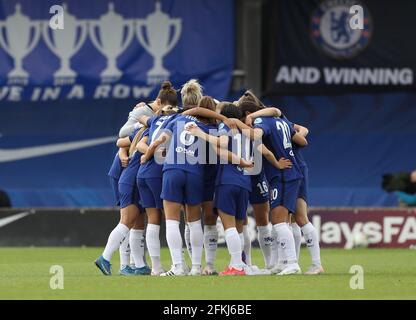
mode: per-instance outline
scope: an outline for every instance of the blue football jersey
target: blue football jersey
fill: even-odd
[[[264,145],[274,154],[277,159],[283,157],[290,160],[293,164],[292,168],[288,169],[280,170],[271,165],[267,160],[263,161],[264,163],[266,175],[269,182],[273,179],[277,177],[282,181],[289,181],[303,178],[298,162],[295,157],[292,147],[291,139],[295,132],[293,128],[289,126],[287,122],[280,118],[274,117],[261,117],[254,120],[254,128],[258,128],[263,130],[263,137],[262,137]]]
[[[171,169],[180,169],[192,173],[200,175],[204,175],[204,165],[206,164],[207,142],[192,135],[186,131],[187,126],[191,125],[192,123],[197,125],[202,130],[207,133],[209,132],[208,126],[194,117],[180,115],[175,118],[174,121],[170,121],[166,128],[168,130],[172,133],[171,139],[165,162],[163,167],[163,171]]]
[[[292,142],[292,148],[299,165],[300,167],[307,166],[307,165],[302,152],[303,147],[302,147],[297,144]],[[288,123],[290,127],[294,129],[294,123],[287,119],[287,117],[283,115],[281,118]]]
[[[119,183],[123,183],[131,185],[134,185],[136,182],[136,178],[140,165],[140,159],[142,155],[139,151],[136,151],[130,158],[129,164],[128,165],[123,171],[120,177],[119,182]],[[142,133],[139,139],[141,139],[149,134],[149,129],[145,129]],[[134,135],[132,135],[133,137],[134,139]]]
[[[163,131],[168,124],[176,115],[169,116],[156,116],[149,119],[147,124],[149,128],[149,135],[148,133],[149,138],[147,144],[149,145],[157,139]],[[137,175],[137,177],[142,178],[162,178],[162,173],[163,165],[158,163],[157,162],[154,157],[150,158],[145,164],[141,165]]]
[[[236,164],[228,163],[226,164],[219,164],[219,168],[217,174],[216,185],[235,185],[244,188],[251,192],[251,176],[242,168]],[[233,134],[229,127],[222,123],[218,126],[218,136],[228,136],[228,150],[232,152],[241,158],[248,160],[251,158],[251,154],[252,144],[249,138],[243,135],[239,132],[235,134]]]

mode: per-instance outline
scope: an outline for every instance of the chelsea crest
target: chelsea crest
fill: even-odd
[[[351,58],[359,54],[369,43],[372,33],[372,23],[369,11],[364,5],[352,0],[327,0],[322,2],[312,15],[311,32],[312,39],[316,46],[325,53],[330,56],[337,59],[346,59]],[[352,16],[349,9],[353,6],[359,4],[363,9],[363,29],[352,29],[350,26],[350,20]]]

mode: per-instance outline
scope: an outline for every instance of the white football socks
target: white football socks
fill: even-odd
[[[279,246],[277,242],[277,234],[275,230],[271,224],[270,224],[272,240],[271,251],[270,267],[271,265],[272,267],[278,264],[279,260]]]
[[[191,255],[192,265],[195,266],[201,266],[202,262],[203,242],[203,237],[204,239],[203,232],[201,222],[201,220],[199,220],[192,222],[188,222],[188,224],[190,231],[190,240],[192,251],[191,250]]]
[[[149,224],[147,225],[146,236],[146,240],[147,246],[152,263],[152,269],[156,272],[160,272],[162,269],[161,261],[160,256],[160,246],[161,248],[160,241],[160,225],[153,224]]]
[[[130,258],[131,260],[130,254],[131,252],[129,244],[129,232],[128,232],[124,240],[121,244],[119,248],[120,258],[120,269],[130,264]]]
[[[251,266],[252,265],[251,256],[251,239],[249,233],[248,226],[246,225],[243,226],[243,230],[244,244],[243,249],[245,256],[246,261],[245,261],[247,265]]]
[[[179,227],[179,221],[173,220],[166,220],[166,237],[170,252],[172,260],[172,264],[175,266],[179,265],[182,266],[182,239]]]
[[[228,250],[231,257],[231,259],[230,266],[239,268],[243,265],[242,258],[242,245],[239,234],[238,235],[237,229],[235,227],[225,230],[225,238]]]
[[[185,223],[184,238],[186,246],[187,251],[190,259],[192,260],[192,249],[191,238],[191,234],[190,230],[189,223]]]
[[[311,256],[313,265],[318,266],[322,265],[321,264],[320,253],[320,247],[316,229],[310,222],[301,228],[303,233],[310,256]]]
[[[113,230],[110,234],[105,248],[102,255],[105,260],[110,261],[113,254],[119,248],[126,237],[128,235],[129,229],[126,225],[119,223]]]
[[[265,225],[267,226],[259,226],[257,227],[258,233],[258,241],[263,255],[265,266],[268,267],[272,266],[271,262],[272,250],[272,238],[270,225]]]
[[[135,229],[131,229],[130,232],[130,236],[129,240],[130,242],[131,254],[133,257],[136,268],[141,268],[145,266],[146,265],[144,261],[145,248],[144,243],[145,245],[144,230]]]
[[[216,225],[205,225],[204,228],[204,240],[205,256],[205,260],[207,265],[214,266],[215,264],[217,247],[218,245],[218,233]]]
[[[297,223],[291,223],[291,227],[295,243],[295,249],[298,262],[299,260],[300,252],[302,237],[301,230]]]
[[[295,247],[295,244],[292,232],[291,232],[287,223],[281,223],[273,225],[273,227],[277,233],[278,245],[281,250],[278,254],[279,254],[279,260],[281,260],[284,265],[289,264],[297,263]],[[280,258],[281,254],[283,258]]]

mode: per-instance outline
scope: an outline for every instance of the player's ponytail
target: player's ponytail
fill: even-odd
[[[176,91],[173,87],[172,83],[169,81],[165,81],[161,84],[161,88],[158,94],[157,99],[160,99],[161,105],[165,106],[166,105],[177,106],[177,95]]]
[[[202,97],[202,87],[197,80],[193,79],[192,79],[185,83],[182,88],[181,91],[182,104],[184,109],[188,109],[194,107],[198,105]]]
[[[239,101],[239,105],[244,102],[250,102],[255,103],[261,110],[261,108],[265,108],[265,106],[261,101],[251,90],[247,90],[240,98]]]
[[[136,134],[133,139],[130,146],[129,151],[129,156],[132,156],[136,150],[136,147],[139,141],[142,134],[147,127],[143,126]]]

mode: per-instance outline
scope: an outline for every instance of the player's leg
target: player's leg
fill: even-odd
[[[219,274],[223,276],[232,275],[245,275],[245,265],[242,259],[242,255],[244,244],[243,229],[243,225],[246,218],[247,208],[248,204],[249,192],[239,187],[230,185],[221,185],[216,188],[214,202],[214,206],[219,214],[221,220],[225,231],[225,238],[227,246],[231,259],[230,263],[226,270]]]
[[[188,220],[188,224],[190,232],[190,243],[192,248],[191,257],[192,263],[192,267],[189,275],[202,275],[202,270],[201,266],[202,262],[203,240],[203,234],[201,222],[201,205],[188,205],[187,203],[186,208],[187,216]]]
[[[162,276],[182,276],[186,274],[183,269],[182,238],[179,227],[182,205],[184,198],[183,190],[187,179],[184,171],[174,169],[176,170],[169,170],[164,172],[163,178],[161,199],[163,199],[163,204],[166,222],[166,237],[172,260],[172,267],[168,272],[160,274]]]
[[[137,210],[138,213],[133,227],[130,231],[130,239],[129,239],[131,251],[131,255],[133,256],[135,269],[134,267],[135,275],[149,275],[151,272],[150,268],[147,265],[145,261],[145,215],[138,207]]]
[[[202,203],[202,208],[204,219],[204,240],[205,256],[206,266],[203,271],[203,275],[216,275],[218,274],[215,268],[216,255],[218,238],[217,222],[218,216],[214,212],[213,205],[213,201],[206,201]]]
[[[188,254],[189,259],[192,261],[192,248],[190,238],[190,229],[188,223],[188,219],[187,214],[185,208],[185,206],[182,206],[181,211],[183,213],[184,223],[185,224],[184,231],[184,239],[185,243],[186,251]],[[185,254],[185,249],[182,249],[182,253],[183,269],[186,274],[190,273],[190,269],[186,261]]]
[[[237,230],[236,225],[235,217],[222,211],[219,208],[218,212],[224,228],[225,232],[225,239],[229,253],[231,258],[230,263],[228,267],[225,271],[220,273],[220,275],[245,275],[244,268],[243,269],[244,264],[242,260],[242,252],[241,239]]]
[[[184,239],[185,243],[189,258],[192,259],[192,249],[191,240],[190,231],[187,214],[185,208],[183,208],[183,212],[185,212],[184,218],[185,222],[184,235]]]
[[[290,228],[293,234],[294,239],[295,243],[295,247],[297,259],[299,261],[300,252],[302,237],[301,230],[299,226],[296,222],[296,220],[295,215],[291,214],[290,217]]]
[[[273,240],[271,232],[272,230],[271,226],[269,222],[269,218],[270,206],[268,201],[263,203],[252,204],[254,216],[255,217],[258,234],[258,240],[263,256],[266,268],[273,268],[272,261],[271,262],[272,256]]]
[[[248,227],[248,217],[246,217],[243,221],[242,227],[243,247],[242,246],[243,252],[243,260],[248,266],[252,266],[251,251],[251,240]]]
[[[129,239],[130,231],[126,236],[124,240],[121,244],[119,248],[120,258],[120,270],[122,270],[126,267],[131,265],[130,261],[133,257],[131,255],[131,251],[129,243]]]
[[[192,251],[192,268],[188,275],[202,275],[202,270],[201,266],[202,264],[203,238],[203,233],[201,219],[201,204],[203,200],[204,191],[203,187],[204,183],[204,177],[202,174],[201,176],[187,172],[186,173],[185,196],[185,207],[187,215],[189,230],[190,228],[190,240]]]
[[[161,264],[160,251],[160,226],[162,218],[162,212],[163,204],[160,197],[162,186],[162,179],[158,178],[154,178],[146,179],[140,178],[137,180],[140,196],[141,204],[145,209],[148,222],[146,230],[146,243],[152,263],[152,268],[151,275],[159,275],[164,272]]]
[[[172,262],[172,268],[167,272],[160,275],[162,276],[185,275],[182,265],[183,264],[182,245],[182,238],[179,227],[180,221],[180,216],[182,205],[181,203],[172,202],[165,199],[163,202],[166,221],[166,237],[171,256]]]
[[[108,238],[107,243],[104,250],[102,254],[95,262],[96,266],[102,271],[104,275],[111,275],[111,267],[110,263],[112,256],[116,250],[118,250],[120,246],[128,235],[130,229],[133,227],[137,212],[134,207],[136,205],[129,205],[120,209],[120,214],[121,216],[119,224],[113,229]]]
[[[131,257],[130,252],[131,254],[129,243],[129,233],[128,233],[125,238],[123,242],[121,244],[119,249],[120,257],[120,269],[121,271],[124,267],[129,266]],[[119,179],[114,178],[110,176],[110,184],[112,188],[115,200],[115,204],[116,206],[120,206],[120,202],[119,183]]]
[[[293,235],[289,228],[288,224],[289,212],[294,212],[296,205],[296,198],[298,193],[300,182],[297,180],[284,183],[276,179],[271,182],[271,219],[274,230],[275,229],[277,236],[277,240],[278,246],[282,249],[278,256],[282,255],[284,267],[282,271],[277,274],[282,275],[299,273],[300,269],[297,260],[294,240]]]
[[[156,208],[146,208],[146,212],[148,220],[148,223],[146,233],[146,240],[147,246],[151,260],[152,264],[152,270],[151,275],[159,275],[164,272],[161,262],[161,255],[160,232],[160,227],[162,216],[161,211]]]
[[[318,236],[315,228],[309,220],[307,214],[307,205],[306,201],[302,198],[297,198],[297,204],[296,213],[295,217],[297,225],[299,225],[305,238],[307,247],[312,260],[312,265],[306,273],[311,275],[323,273],[324,271],[321,264],[320,252],[320,248]]]

